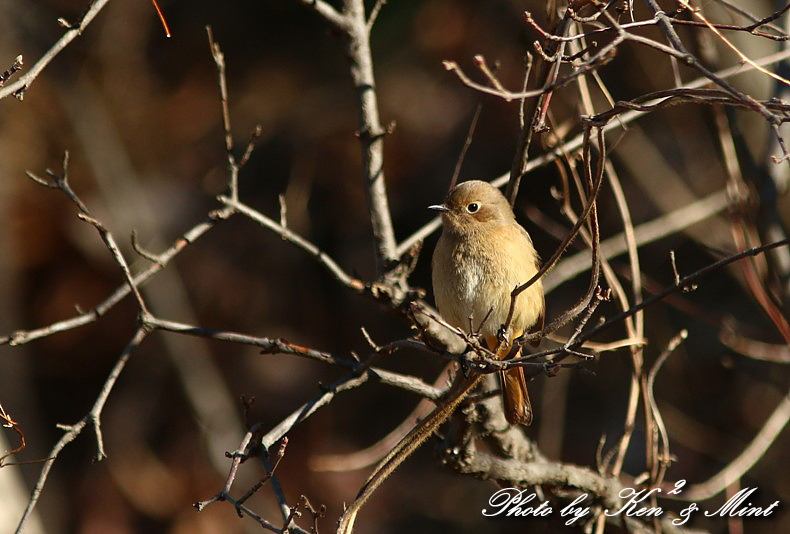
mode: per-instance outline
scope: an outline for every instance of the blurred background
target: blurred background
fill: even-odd
[[[146,249],[160,252],[215,208],[227,178],[218,89],[205,29],[209,24],[226,57],[230,108],[238,153],[258,123],[263,134],[241,176],[241,200],[277,219],[279,195],[285,195],[289,227],[320,246],[347,271],[371,281],[375,267],[370,227],[361,181],[356,108],[342,42],[310,8],[291,0],[221,2],[161,0],[173,37],[167,40],[149,1],[111,1],[86,31],[50,64],[23,96],[0,100],[0,336],[53,323],[95,306],[123,282],[119,272],[93,228],[78,220],[69,199],[26,178],[25,171],[59,170],[64,150],[70,151],[70,185],[124,247],[135,271],[149,265],[131,250],[129,235],[134,228]],[[87,429],[55,462],[28,532],[246,532],[260,529],[222,502],[197,513],[190,505],[219,491],[230,466],[223,452],[237,448],[245,430],[239,396],[256,397],[248,416],[271,427],[344,371],[288,355],[260,355],[254,348],[157,333],[136,350],[108,401],[101,418],[108,459],[94,464],[95,438]],[[474,75],[473,56],[483,53],[507,88],[522,86],[525,53],[538,36],[522,20],[526,9],[547,25],[542,1],[393,0],[381,10],[372,39],[382,123],[396,125],[384,144],[387,185],[397,238],[404,239],[432,218],[425,206],[442,201],[477,104],[482,105],[478,126],[461,171],[461,179],[492,179],[510,170],[519,129],[516,104],[472,92],[441,66],[449,58]],[[146,298],[157,317],[290,341],[345,356],[368,351],[361,325],[381,344],[410,335],[407,323],[338,285],[313,259],[241,216],[222,223],[192,245],[145,287]],[[703,278],[697,290],[651,307],[645,314],[648,366],[683,327],[690,336],[669,359],[656,379],[656,399],[665,419],[675,457],[666,479],[707,480],[743,450],[787,392],[789,367],[736,354],[718,339],[724,321],[734,321],[742,335],[781,347],[783,340],[746,288],[741,269],[734,265]],[[135,327],[136,306],[128,298],[95,323],[16,347],[0,346],[0,402],[22,428],[28,447],[13,459],[26,464],[1,468],[0,533],[13,531],[45,457],[62,433],[54,425],[75,422],[86,414]],[[612,161],[619,175],[636,225],[725,189],[727,177],[711,107],[684,105],[656,112],[608,135]],[[410,413],[419,399],[402,391],[372,383],[343,395],[294,430],[278,472],[289,504],[302,495],[329,508],[320,528],[328,533],[369,472],[323,473],[310,469],[313,455],[360,450],[384,436]],[[366,506],[357,524],[365,532],[530,532],[561,527],[528,519],[501,521],[480,516],[496,484],[458,476],[438,464],[430,443],[399,469]],[[553,379],[538,377],[531,388],[539,417],[527,431],[551,458],[593,467],[600,436],[611,446],[622,431],[631,370],[628,351],[622,349]],[[715,216],[639,249],[647,295],[673,282],[668,252],[674,250],[683,275],[736,251],[726,208]],[[88,3],[74,0],[0,1],[0,69],[20,53],[30,67],[63,33],[56,20],[77,21]],[[754,505],[783,504],[768,518],[744,520],[746,532],[778,532],[790,530],[790,479],[786,474],[790,437],[786,430],[741,481],[741,487],[760,487]],[[616,100],[674,86],[671,62],[653,50],[626,43],[599,73]],[[556,168],[546,165],[524,180],[516,211],[545,259],[569,225],[550,192],[558,183]],[[773,153],[768,125],[756,113],[733,114],[758,166]],[[387,368],[433,380],[445,362],[419,353],[401,352],[379,363]],[[568,86],[551,100],[556,123],[568,138],[579,133],[577,91]],[[682,27],[679,32],[689,47],[721,68],[738,64],[732,53]],[[572,304],[588,285],[584,272],[553,289],[547,298],[550,317]],[[611,188],[604,186],[600,210],[603,238],[623,231]],[[747,74],[732,79],[740,89],[762,100],[775,93],[766,75]],[[635,476],[643,471],[644,430],[639,417],[624,471]],[[733,41],[755,59],[780,50],[776,42],[734,33]],[[427,238],[411,284],[430,290],[430,256],[438,235]],[[265,487],[247,504],[266,518],[280,518],[270,491]],[[721,22],[744,24],[705,0],[705,15]],[[761,18],[775,9],[770,1],[738,0]],[[265,469],[248,463],[236,487],[254,483]],[[728,523],[697,517],[692,525],[722,533]],[[628,258],[620,255],[611,262],[628,289]],[[17,436],[3,429],[0,450],[13,449]],[[786,223],[790,206],[780,197],[776,211]],[[678,75],[687,82],[698,74],[681,66]],[[703,505],[714,511],[726,499],[721,495]],[[611,316],[618,308],[609,302],[599,312]],[[609,108],[595,90],[597,110]],[[655,28],[639,32],[661,41]],[[637,2],[636,18],[649,18]],[[624,337],[621,329],[602,340]]]

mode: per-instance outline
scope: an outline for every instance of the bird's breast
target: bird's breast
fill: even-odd
[[[470,326],[484,335],[493,335],[506,320],[509,310],[512,290],[532,277],[537,269],[535,253],[529,238],[518,233],[507,235],[473,236],[460,238],[443,234],[436,248],[433,259],[433,284],[436,302],[442,316],[453,325],[468,331]],[[521,332],[533,324],[542,310],[542,289],[536,284],[518,298],[512,325]]]

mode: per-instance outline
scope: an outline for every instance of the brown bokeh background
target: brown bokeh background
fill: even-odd
[[[160,251],[214,209],[227,178],[216,76],[204,27],[209,24],[226,57],[231,114],[238,152],[257,123],[263,127],[259,144],[241,175],[241,199],[277,219],[279,194],[286,199],[289,226],[331,254],[343,268],[369,281],[374,274],[373,246],[361,180],[355,104],[342,43],[309,8],[289,0],[269,2],[162,1],[174,37],[166,39],[148,1],[111,2],[81,36],[58,56],[19,101],[6,97],[0,109],[0,335],[50,324],[92,307],[122,283],[121,275],[92,227],[79,221],[65,196],[32,183],[23,172],[59,168],[64,149],[71,151],[70,183],[96,216],[113,231],[137,271],[147,265],[128,245],[133,228],[148,249]],[[101,417],[108,459],[94,464],[94,435],[86,430],[56,461],[36,511],[45,532],[246,532],[260,529],[220,502],[198,514],[190,505],[218,491],[229,466],[223,451],[236,449],[243,433],[239,395],[255,396],[250,418],[272,426],[343,371],[285,355],[260,355],[250,347],[156,334],[135,351]],[[545,19],[540,1],[393,0],[383,8],[372,37],[382,121],[396,124],[385,144],[385,170],[396,234],[402,240],[431,218],[425,207],[443,198],[477,103],[484,107],[460,179],[491,179],[509,171],[518,132],[517,104],[475,94],[441,66],[449,58],[471,73],[475,53],[498,63],[498,74],[506,87],[520,87],[524,54],[536,36],[521,20],[525,8]],[[235,216],[192,245],[145,288],[153,312],[160,317],[262,336],[280,337],[342,355],[369,350],[359,327],[363,325],[379,344],[409,335],[408,325],[365,298],[343,289],[312,259],[246,219]],[[788,389],[788,366],[756,361],[731,352],[717,340],[721,321],[732,316],[750,337],[775,344],[782,340],[745,288],[739,268],[733,266],[702,279],[697,290],[646,311],[648,365],[683,327],[690,335],[659,373],[655,391],[677,456],[667,479],[706,480],[744,449]],[[87,412],[135,326],[136,308],[128,299],[95,323],[17,347],[0,346],[0,404],[18,420],[28,442],[18,461],[43,459],[61,434],[55,424],[76,422]],[[654,113],[608,137],[635,223],[646,221],[725,187],[726,177],[710,108],[681,106]],[[368,471],[334,474],[312,472],[308,459],[315,454],[358,450],[380,439],[412,410],[418,398],[373,382],[343,395],[293,431],[278,474],[290,504],[302,495],[329,508],[321,532],[331,532],[344,503],[352,499]],[[364,532],[530,532],[559,527],[527,519],[494,521],[480,515],[496,485],[458,476],[437,464],[430,443],[409,460],[364,508],[358,524]],[[610,447],[621,431],[630,376],[629,356],[623,349],[555,379],[538,378],[532,387],[539,417],[529,430],[551,458],[591,466],[602,434]],[[55,19],[77,20],[86,3],[73,0],[1,1],[0,68],[21,53],[29,66],[62,34]],[[681,273],[689,273],[734,250],[726,213],[640,249],[642,271],[653,289],[673,283],[667,252],[675,249]],[[758,489],[755,505],[782,502],[771,518],[745,520],[746,532],[780,532],[790,528],[790,480],[785,472],[790,438],[786,430],[740,483]],[[624,44],[615,59],[599,72],[616,100],[673,86],[670,61],[655,51]],[[516,211],[545,258],[558,243],[545,223],[537,224],[526,215],[535,209],[567,229],[551,195],[557,172],[547,166],[527,176]],[[433,380],[444,362],[419,353],[401,352],[380,362],[384,367]],[[755,113],[735,114],[759,164],[766,159],[769,128]],[[576,92],[569,86],[552,100],[558,123],[578,134]],[[570,305],[587,286],[583,274],[547,295],[550,316]],[[1,468],[0,474],[27,492],[39,474],[40,463]],[[623,229],[609,187],[600,198],[603,237]],[[635,476],[643,470],[644,430],[639,419],[624,471]],[[25,493],[17,500],[0,496],[1,533],[12,530],[24,507]],[[429,291],[433,236],[427,239],[412,283]],[[738,87],[763,99],[773,90],[764,75],[736,77]],[[735,40],[751,58],[772,53],[777,43],[736,35]],[[276,523],[280,513],[266,487],[248,505]],[[242,482],[252,483],[265,471],[251,462],[242,468]],[[727,522],[697,517],[693,525],[724,532]],[[768,2],[748,1],[749,9],[764,16],[772,11]],[[701,505],[713,511],[725,500],[720,496]],[[627,273],[627,259],[619,256],[612,265]],[[721,49],[721,65],[737,62]],[[602,315],[613,315],[613,303],[601,306]],[[5,449],[17,439],[4,430]],[[780,214],[787,217],[787,200],[781,199]],[[694,48],[693,32],[680,32]],[[680,68],[686,82],[697,74]],[[657,30],[642,32],[660,40]]]

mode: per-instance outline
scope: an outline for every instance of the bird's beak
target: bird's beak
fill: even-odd
[[[450,210],[449,209],[446,205],[442,204],[440,205],[434,205],[428,206],[428,209],[437,211],[442,212],[447,212]]]

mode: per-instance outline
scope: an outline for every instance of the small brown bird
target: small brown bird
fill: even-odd
[[[456,186],[449,194],[444,204],[429,207],[442,213],[443,231],[434,252],[432,264],[432,282],[437,306],[443,318],[450,324],[467,331],[479,332],[485,339],[489,349],[494,350],[498,345],[497,333],[507,320],[513,289],[531,279],[538,270],[538,257],[529,234],[516,220],[508,201],[501,192],[489,183],[481,181],[467,181]],[[521,334],[541,331],[544,319],[544,297],[541,283],[539,279],[517,297],[513,317],[506,336],[509,344]],[[516,367],[500,373],[505,414],[509,423],[529,425],[532,420],[532,411],[522,367]],[[510,347],[506,346],[496,355],[500,360],[508,354]]]

